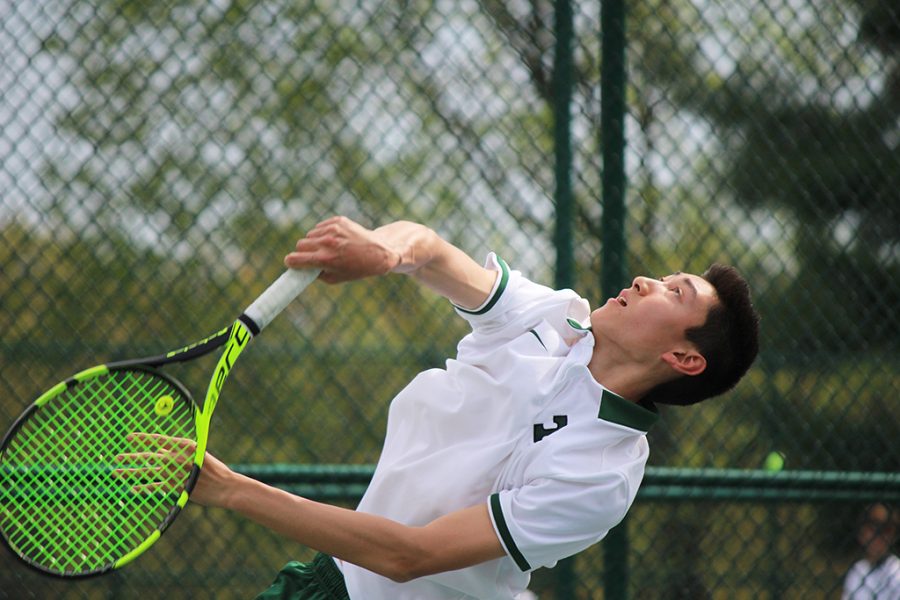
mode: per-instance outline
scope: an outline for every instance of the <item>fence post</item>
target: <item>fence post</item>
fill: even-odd
[[[604,573],[603,577],[604,599],[609,600],[622,600],[628,597],[628,578],[629,574],[628,555],[628,518],[626,518],[609,532],[603,542],[603,555]]]
[[[555,37],[556,41],[552,87],[553,91],[552,104],[554,119],[555,191],[555,218],[554,244],[556,252],[555,285],[557,289],[574,287],[573,221],[574,217],[571,176],[572,164],[571,131],[571,107],[573,91],[573,55],[574,20],[571,0],[555,0]],[[559,562],[554,570],[556,598],[560,600],[572,600],[575,596],[574,556]]]
[[[625,62],[626,38],[625,34],[626,16],[625,0],[602,0],[601,5],[601,117],[602,187],[602,259],[601,290],[604,297],[614,296],[626,280],[625,211],[625,189],[626,183],[624,159],[625,149],[624,125],[626,110],[626,77]],[[623,522],[612,530],[603,541],[604,559],[604,597],[608,600],[623,600],[627,598],[628,586],[628,555],[627,522]]]
[[[604,296],[615,295],[626,279],[624,223],[625,219],[625,195],[626,181],[624,165],[625,145],[624,126],[626,111],[625,30],[625,0],[604,0],[601,4],[601,125],[602,179],[602,219],[601,223],[602,261],[601,289]]]
[[[554,60],[553,83],[554,144],[555,164],[555,195],[556,217],[554,240],[556,251],[556,261],[555,284],[557,288],[570,288],[574,285],[573,276],[573,195],[571,179],[572,161],[571,134],[571,106],[573,91],[573,60],[572,53],[574,30],[571,0],[555,0],[555,28],[556,46]]]

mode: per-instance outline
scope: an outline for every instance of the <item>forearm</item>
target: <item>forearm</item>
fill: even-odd
[[[404,581],[430,573],[459,568],[501,556],[503,552],[494,534],[485,507],[476,507],[448,515],[424,527],[410,527],[385,518],[312,501],[239,475],[225,506],[269,529],[302,544],[397,581]]]
[[[437,293],[466,308],[474,308],[485,300],[493,285],[496,274],[485,270],[461,250],[443,239],[428,227],[411,222],[401,221],[377,229],[373,232],[396,252],[397,262],[392,268],[393,272],[407,274]]]
[[[403,566],[409,543],[400,524],[371,515],[316,502],[300,497],[243,476],[236,485],[226,507],[283,536],[304,545],[393,579],[402,579]]]

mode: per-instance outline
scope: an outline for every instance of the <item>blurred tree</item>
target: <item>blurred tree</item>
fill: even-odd
[[[655,115],[671,102],[684,120],[694,118],[710,125],[724,151],[706,175],[719,182],[710,185],[720,201],[729,197],[750,210],[771,214],[791,237],[786,240],[770,239],[773,248],[789,240],[788,252],[775,265],[781,273],[768,282],[758,300],[766,313],[775,317],[780,334],[770,341],[784,351],[799,349],[808,356],[831,353],[835,350],[871,351],[896,346],[900,325],[893,308],[900,303],[900,159],[896,151],[900,108],[900,74],[895,15],[888,3],[863,0],[820,6],[746,6],[724,1],[708,12],[697,12],[689,2],[648,2],[635,9],[636,17],[658,10],[659,22],[678,20],[679,26],[664,30],[682,32],[671,37],[635,27],[638,80],[647,83],[635,101],[643,130],[653,129]],[[857,37],[848,41],[847,28],[853,26]],[[786,19],[786,10],[794,11],[793,19]]]
[[[43,43],[44,49],[73,66],[67,86],[70,100],[57,126],[70,138],[69,148],[47,162],[44,179],[53,199],[44,211],[65,222],[76,208],[91,225],[85,235],[109,228],[125,230],[136,243],[163,248],[180,258],[196,253],[213,261],[227,249],[234,251],[272,231],[268,222],[311,222],[325,214],[344,212],[376,223],[403,216],[440,224],[447,235],[471,246],[494,234],[492,229],[514,219],[522,233],[518,247],[547,246],[543,218],[550,204],[544,190],[552,189],[552,166],[546,158],[552,151],[543,72],[532,71],[534,92],[523,93],[522,79],[496,78],[487,86],[482,79],[494,72],[522,72],[546,61],[549,29],[539,20],[535,34],[545,40],[536,63],[503,41],[504,30],[490,26],[498,7],[485,6],[486,16],[426,0],[392,6],[377,2],[346,4],[232,1],[224,4],[190,0],[152,4],[131,0],[96,3],[89,0],[72,0],[69,10]]]
[[[56,135],[66,143],[50,145],[43,156],[43,187],[32,200],[43,219],[34,243],[63,253],[66,240],[84,254],[87,266],[104,259],[112,269],[92,271],[65,260],[53,268],[74,270],[61,286],[90,288],[75,302],[60,302],[52,322],[37,312],[50,338],[62,339],[89,311],[103,318],[91,356],[133,354],[134,343],[151,346],[150,353],[222,324],[281,270],[280,259],[292,240],[325,215],[344,212],[370,225],[397,218],[421,219],[475,254],[494,249],[530,261],[536,275],[547,274],[551,253],[543,218],[551,205],[544,190],[552,188],[550,117],[542,85],[527,86],[529,60],[505,42],[490,7],[456,7],[424,0],[392,5],[378,2],[297,4],[278,0],[214,3],[198,0],[166,2],[71,0],[42,42],[42,52],[64,67],[66,79],[58,95]],[[237,443],[239,460],[265,460],[275,452],[285,458],[375,461],[386,400],[419,369],[440,364],[464,329],[446,305],[395,277],[393,281],[309,292],[309,301],[283,318],[294,320],[290,333],[268,332],[246,359],[260,384],[254,392],[290,406],[293,398],[278,382],[289,372],[297,396],[319,398],[306,409],[325,422],[318,438],[289,438],[296,421],[265,418],[273,434],[259,443]],[[31,284],[53,289],[53,281],[39,277],[40,250],[29,257]],[[224,432],[236,431],[244,424],[223,410]],[[133,349],[101,347],[113,338]],[[291,368],[303,354],[316,358]],[[341,430],[360,443],[349,447]]]

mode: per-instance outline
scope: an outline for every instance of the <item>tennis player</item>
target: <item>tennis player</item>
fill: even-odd
[[[731,389],[748,369],[757,354],[758,319],[745,282],[733,268],[714,265],[702,276],[678,272],[660,279],[641,277],[594,311],[572,290],[555,291],[529,280],[491,253],[483,267],[425,226],[399,221],[371,231],[342,216],[319,223],[284,260],[289,268],[322,268],[321,280],[334,284],[393,272],[406,274],[449,300],[472,329],[445,368],[422,371],[391,403],[383,450],[370,485],[356,511],[313,502],[237,474],[209,455],[191,501],[231,509],[320,553],[310,564],[288,563],[260,598],[384,600],[510,599],[526,589],[531,570],[549,566],[600,541],[623,518],[635,499],[649,454],[646,432],[658,418],[654,403],[689,405]]]

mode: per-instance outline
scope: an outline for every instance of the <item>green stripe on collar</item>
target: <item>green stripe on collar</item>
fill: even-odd
[[[574,319],[570,318],[567,318],[567,323],[574,329],[583,331],[587,331],[591,330],[591,327],[585,327],[580,323]]]
[[[630,402],[608,390],[603,389],[598,416],[599,419],[641,431],[647,432],[658,419],[659,415],[655,408],[651,410],[636,403]]]
[[[456,306],[457,310],[470,315],[482,315],[491,309],[497,302],[500,298],[509,280],[509,269],[507,263],[500,258],[496,257],[501,269],[501,275],[499,284],[491,297],[480,309],[474,310],[469,310]]]
[[[516,545],[509,530],[503,515],[498,492],[490,496],[491,511],[502,541],[510,556],[519,568],[524,572],[531,570],[531,566]]]

